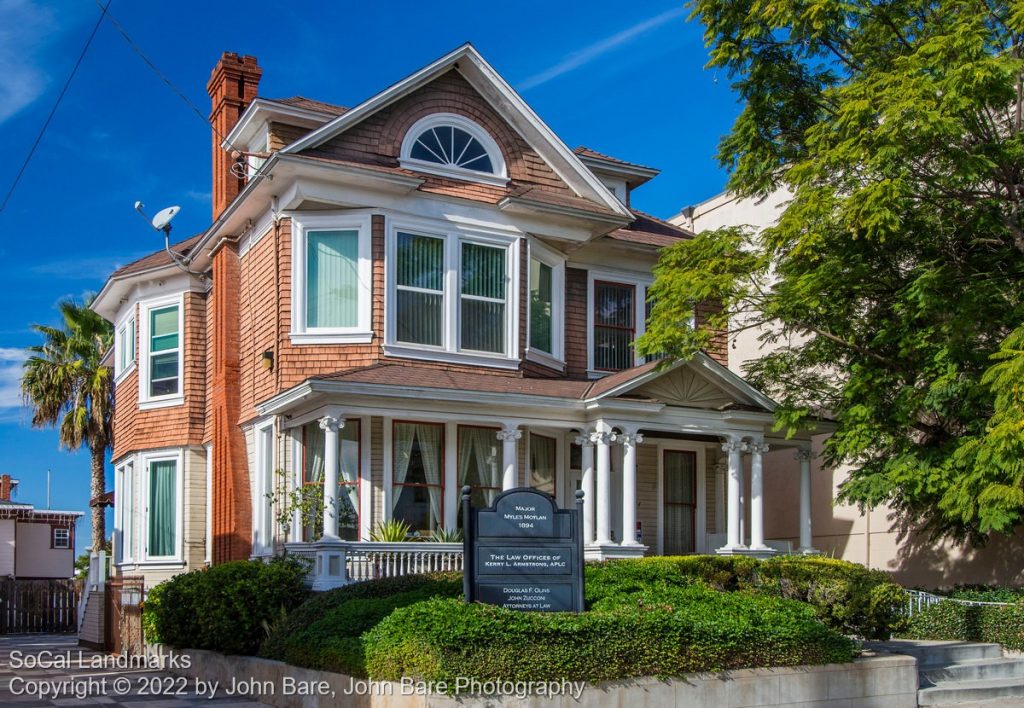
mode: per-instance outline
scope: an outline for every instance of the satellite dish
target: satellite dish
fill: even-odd
[[[152,226],[159,231],[170,231],[170,223],[180,210],[180,206],[170,206],[157,213],[152,220]]]

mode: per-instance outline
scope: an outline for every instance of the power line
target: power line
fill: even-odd
[[[102,11],[86,41],[52,108],[44,122],[24,161],[14,179],[0,206],[0,214],[4,211],[9,201],[32,159],[57,110],[85,56],[113,0],[107,0],[106,6],[100,5]]]
[[[103,14],[111,23],[132,49],[155,74],[164,83],[199,117],[206,126],[212,129],[222,142],[227,142],[226,137],[220,133],[217,129],[194,103],[189,99],[187,95],[176,86],[155,64],[143,51],[127,32],[123,25],[115,18],[100,4],[100,0],[95,0],[97,5],[101,8]]]

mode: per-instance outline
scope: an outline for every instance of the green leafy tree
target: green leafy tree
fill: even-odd
[[[705,26],[711,66],[728,72],[744,106],[732,129],[720,144],[719,160],[730,172],[729,190],[754,199],[784,188],[791,193],[778,222],[757,236],[742,228],[716,230],[666,250],[658,267],[651,324],[638,349],[686,358],[708,343],[713,328],[759,327],[774,350],[748,368],[749,377],[779,400],[778,427],[791,431],[827,414],[838,422],[824,449],[828,463],[850,463],[854,470],[840,492],[841,499],[869,506],[892,504],[910,526],[978,543],[994,532],[1009,532],[1021,522],[1024,505],[1024,312],[1021,283],[1024,266],[1024,61],[1024,4],[999,2],[879,2],[820,0],[694,0],[692,10]],[[708,330],[686,328],[696,302],[721,300],[726,311],[710,318]]]
[[[60,445],[70,450],[88,448],[91,458],[91,498],[96,499],[105,492],[105,456],[112,443],[112,417],[114,405],[112,371],[100,362],[113,343],[112,325],[88,308],[91,297],[82,302],[70,299],[57,303],[64,325],[60,328],[36,324],[32,328],[43,337],[43,344],[28,347],[29,355],[24,365],[21,388],[25,402],[33,408],[32,423],[34,427],[54,427],[58,429]],[[92,511],[92,549],[104,548],[106,532],[103,507],[93,506]]]

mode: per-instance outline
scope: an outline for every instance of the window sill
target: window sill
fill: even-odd
[[[184,396],[177,396],[172,398],[151,400],[139,401],[138,406],[139,410],[151,410],[177,406],[184,404]]]
[[[338,344],[362,344],[371,343],[373,339],[373,332],[327,333],[291,332],[290,337],[291,343],[296,346],[309,345]]]
[[[167,559],[157,559],[130,561],[122,561],[119,566],[124,566],[143,567],[151,569],[162,569],[160,568],[175,569],[182,568],[186,565],[184,561],[176,558],[169,558]]]
[[[400,345],[384,345],[384,354],[392,357],[463,364],[475,366],[510,369],[518,369],[520,360],[500,355],[473,354],[458,352],[418,349],[412,346]]]
[[[538,350],[527,349],[526,354],[526,359],[530,361],[556,370],[560,372],[565,372],[566,365],[564,361],[556,357]]]
[[[125,379],[136,369],[135,363],[133,362],[127,367],[115,376],[113,381],[115,386],[120,383]]]

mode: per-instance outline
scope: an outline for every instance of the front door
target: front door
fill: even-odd
[[[678,555],[696,553],[696,510],[697,504],[696,483],[697,457],[694,451],[664,450],[663,455],[663,520],[663,547],[665,555]]]

